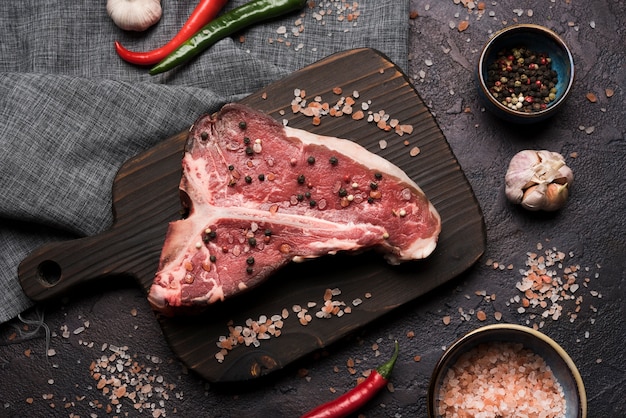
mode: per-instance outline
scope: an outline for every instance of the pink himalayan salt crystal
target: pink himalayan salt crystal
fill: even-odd
[[[565,402],[562,388],[555,378],[550,368],[541,357],[519,344],[507,343],[492,343],[480,345],[461,355],[457,361],[447,372],[439,392],[438,414],[445,418],[465,417],[484,418],[498,416],[513,416],[533,418],[553,418],[565,416]]]

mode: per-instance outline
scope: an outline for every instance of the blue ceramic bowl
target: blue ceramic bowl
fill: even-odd
[[[519,343],[536,354],[542,357],[563,389],[565,399],[566,411],[565,418],[587,418],[587,400],[584,385],[580,374],[574,363],[565,350],[549,337],[544,334],[529,327],[513,324],[495,324],[485,326],[470,332],[456,341],[448,347],[436,365],[430,381],[427,404],[429,418],[440,418],[436,412],[439,400],[439,390],[443,382],[448,369],[454,365],[461,355],[481,344],[498,343]]]
[[[569,94],[574,80],[574,62],[570,51],[562,39],[554,32],[544,27],[533,24],[517,24],[505,28],[495,33],[482,49],[479,59],[476,76],[479,94],[484,103],[486,109],[505,120],[517,123],[532,123],[544,120],[554,115],[562,106]],[[500,51],[523,47],[538,53],[545,53],[551,60],[552,70],[557,73],[558,81],[556,85],[556,98],[548,104],[546,108],[528,113],[505,106],[492,95],[487,84],[489,67],[495,62]]]

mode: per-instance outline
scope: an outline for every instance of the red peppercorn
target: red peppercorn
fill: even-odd
[[[524,99],[525,101],[529,103],[533,103],[533,101],[534,101],[532,96],[526,96]]]

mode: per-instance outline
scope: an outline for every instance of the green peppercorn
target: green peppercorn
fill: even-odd
[[[309,203],[311,207],[315,207],[317,203],[315,200],[310,200]]]
[[[247,123],[244,121],[240,121],[239,124],[239,128],[243,130],[245,130],[247,127]]]
[[[270,236],[272,235],[272,231],[270,229],[266,229],[264,232],[265,237],[266,236]]]
[[[203,131],[201,134],[201,139],[205,141],[207,140],[209,135],[208,134],[207,132]]]
[[[246,147],[245,152],[248,156],[253,155],[254,152],[252,148],[250,147]]]
[[[248,137],[244,137],[243,141],[246,145],[250,143],[250,138]]]
[[[298,201],[302,201],[304,200],[304,196],[302,194],[298,194],[296,197]]]
[[[245,176],[245,182],[249,184],[253,181],[252,180],[251,176]]]
[[[373,190],[377,190],[378,188],[378,184],[374,182],[371,182],[370,184],[370,188]]]
[[[304,184],[306,180],[305,181],[305,176],[302,174],[300,174],[297,178],[297,182],[300,184]]]
[[[251,247],[255,247],[257,243],[256,239],[254,237],[250,237],[249,239],[248,237],[248,243]]]
[[[249,265],[246,269],[246,271],[248,274],[252,274],[253,272],[253,268],[250,266]]]
[[[305,192],[305,197],[308,199],[310,199],[311,195],[311,193],[309,192]]]
[[[340,197],[344,197],[348,194],[346,189],[344,188],[340,188],[338,192],[338,194]]]
[[[264,181],[265,180],[265,176],[264,174],[260,174],[259,173],[258,178],[260,181]]]
[[[333,165],[333,166],[338,164],[338,160],[335,156],[331,156],[329,159],[330,164]]]
[[[377,171],[374,175],[374,176],[377,180],[381,180],[383,176],[382,173],[378,172]]]
[[[254,257],[249,257],[246,259],[246,263],[249,265],[253,265],[255,262],[255,261]]]
[[[308,164],[313,165],[315,162],[315,158],[313,156],[309,156],[307,159]]]
[[[209,260],[210,258],[210,261],[214,263],[216,260],[216,256],[214,255],[210,255]]]
[[[233,165],[229,165],[228,168],[229,171],[233,171],[234,170],[234,166]]]

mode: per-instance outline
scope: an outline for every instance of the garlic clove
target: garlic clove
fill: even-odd
[[[537,211],[542,209],[545,203],[546,195],[545,197],[546,188],[547,188],[545,184],[538,184],[530,187],[523,192],[523,196],[520,203],[525,208],[532,211]]]
[[[115,24],[123,30],[136,31],[141,31],[145,30],[159,21],[162,15],[161,0],[107,0],[107,12]]]
[[[552,183],[547,186],[545,194],[545,198],[544,203],[542,209],[546,211],[554,211],[560,209],[565,203],[568,197],[569,192],[568,189],[568,184],[560,185],[562,184]]]

